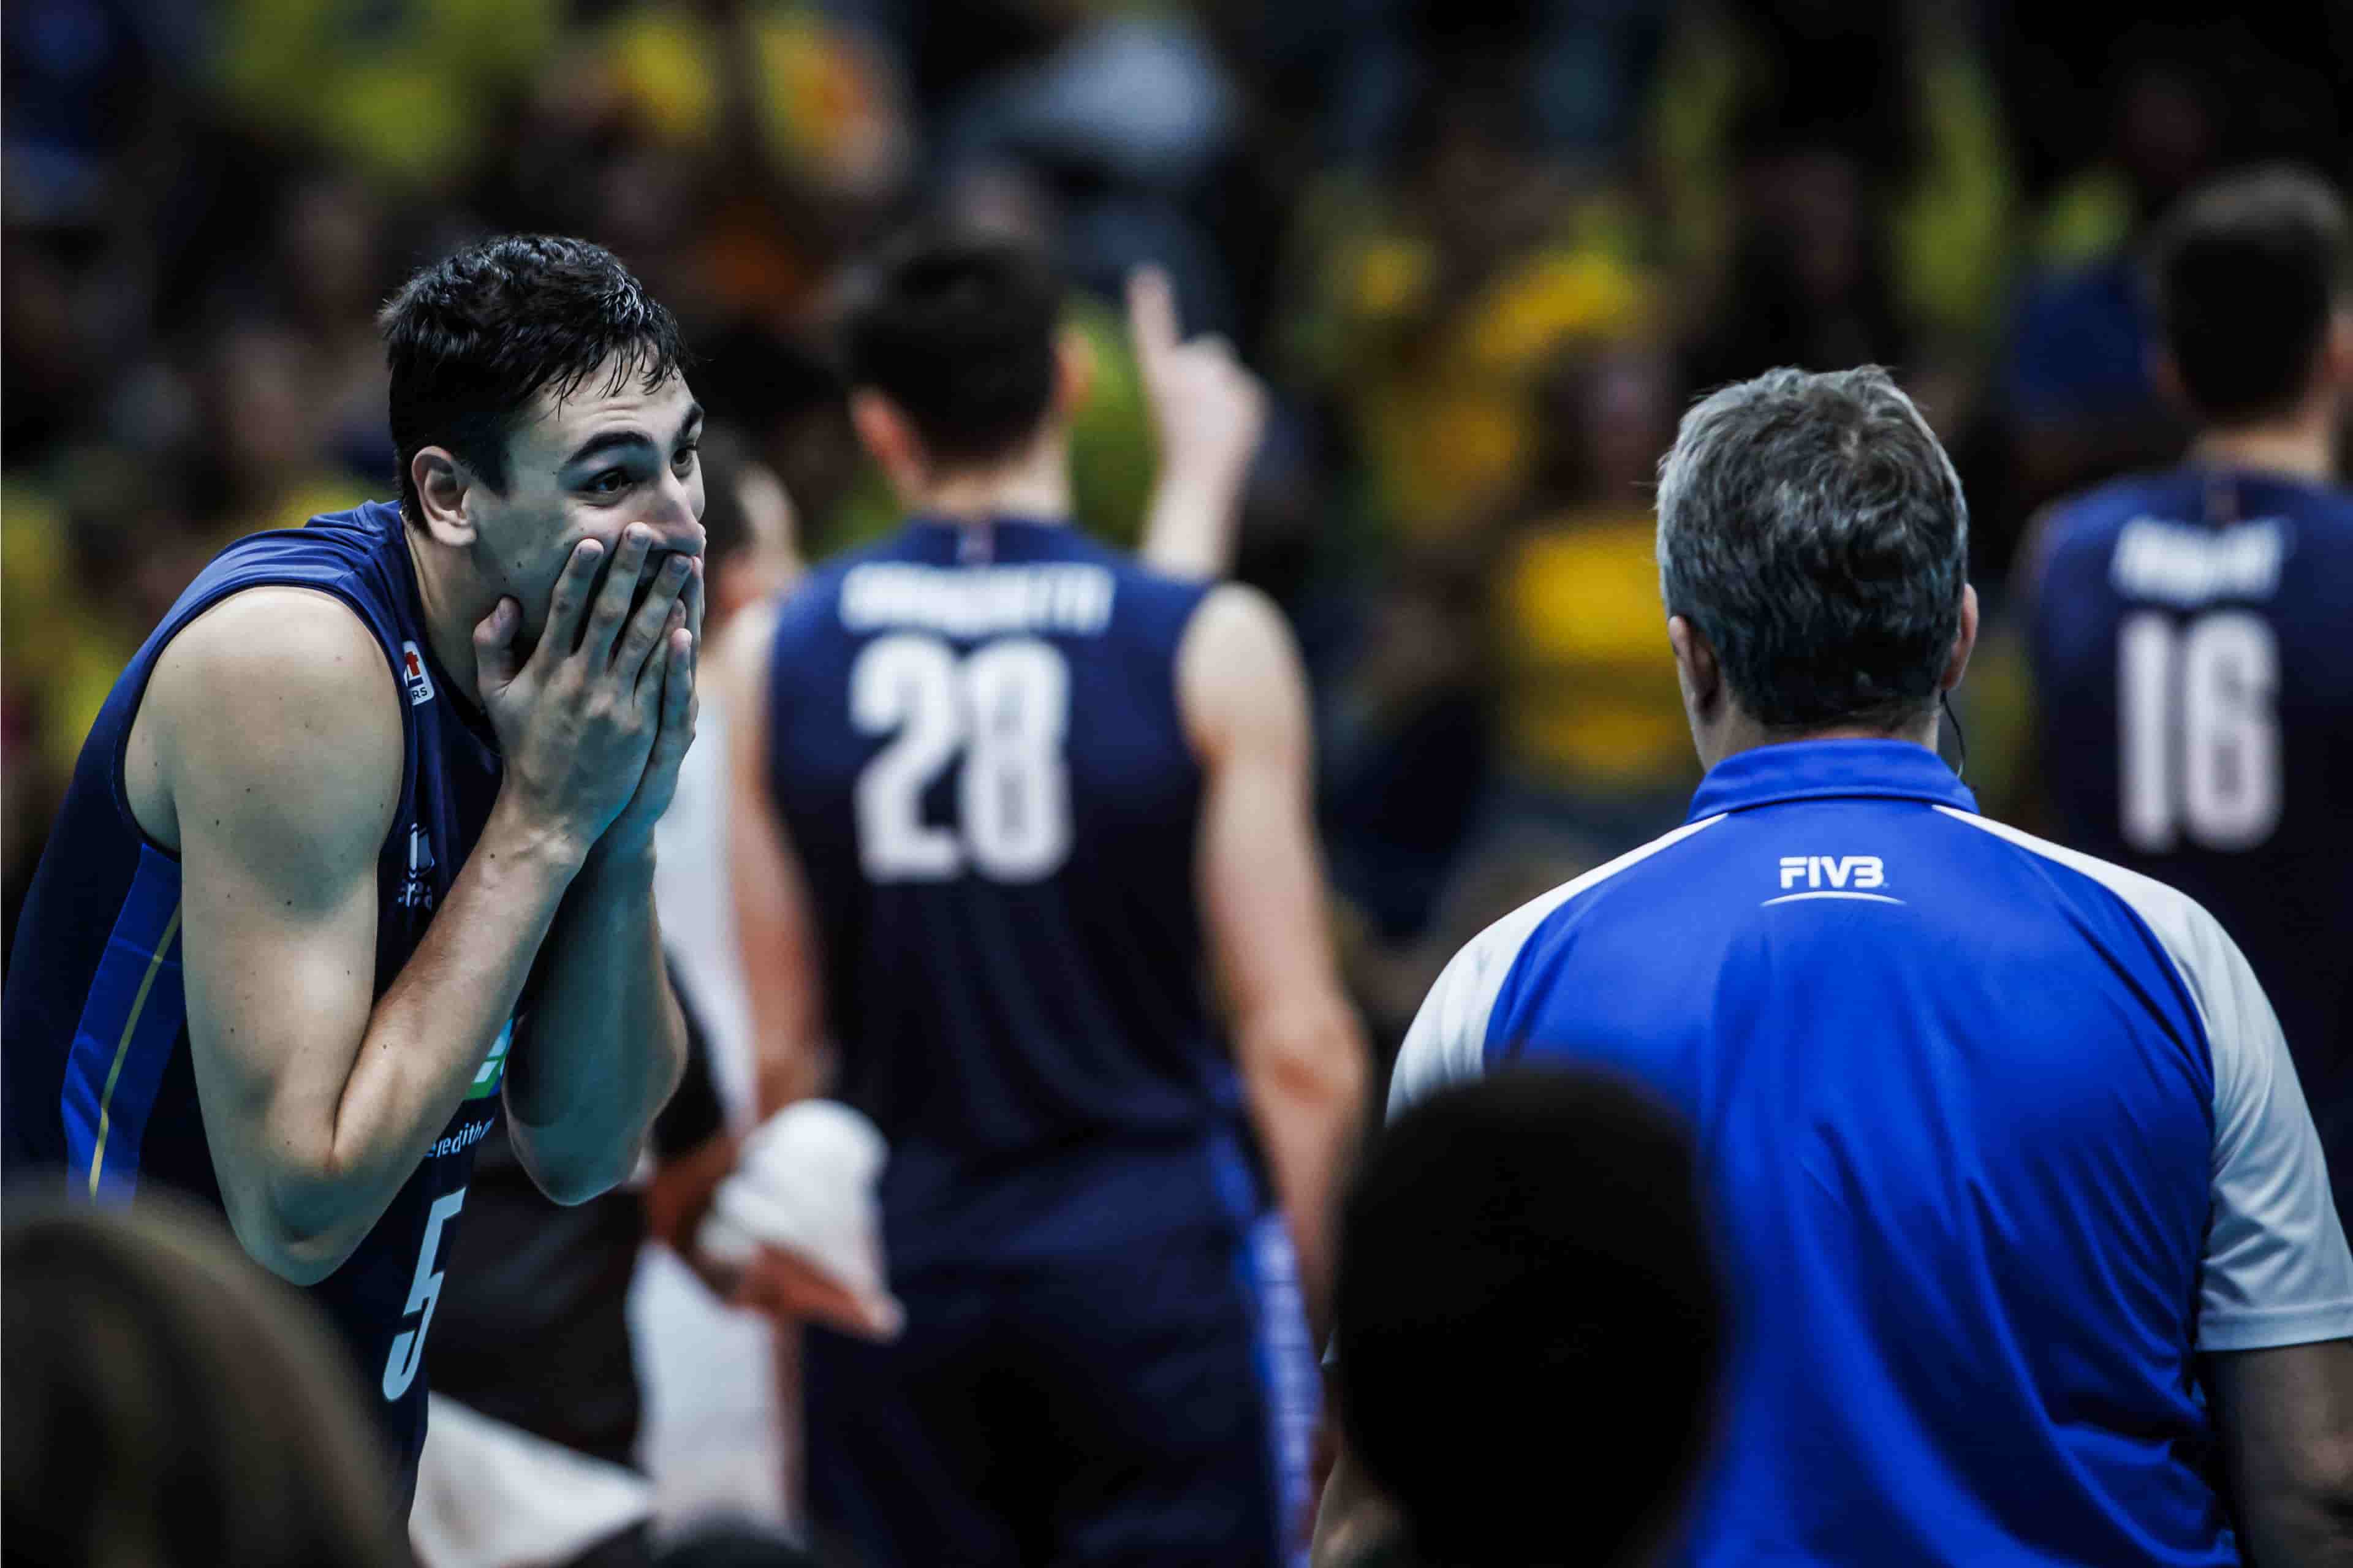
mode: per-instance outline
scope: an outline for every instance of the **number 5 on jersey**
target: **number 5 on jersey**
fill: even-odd
[[[915,634],[892,634],[871,643],[853,663],[849,682],[850,721],[864,734],[896,736],[864,769],[854,790],[862,868],[874,882],[950,880],[966,868],[1000,882],[1031,882],[1051,876],[1068,858],[1071,837],[1068,773],[1062,749],[1069,719],[1069,669],[1063,655],[1050,643],[1027,637],[987,643],[960,659],[944,639]],[[923,795],[961,752],[957,827],[927,823],[923,814]]]
[[[404,1318],[417,1316],[416,1328],[401,1332],[393,1342],[382,1382],[382,1392],[386,1401],[396,1401],[407,1392],[421,1364],[425,1342],[445,1276],[438,1266],[444,1229],[463,1206],[467,1190],[461,1187],[438,1198],[431,1206],[411,1291],[404,1309]]]

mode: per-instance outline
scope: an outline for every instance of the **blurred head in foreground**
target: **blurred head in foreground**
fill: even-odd
[[[1917,409],[1883,369],[1867,367],[1820,374],[1782,368],[1717,390],[1691,407],[1659,469],[1657,552],[1669,634],[1696,748],[1704,766],[1756,745],[1806,737],[1888,737],[1935,744],[1938,698],[1959,683],[1976,638],[1977,598],[1967,580],[1968,512],[1957,472]]]
[[[2219,430],[2316,421],[2325,428],[2336,420],[2338,402],[2353,381],[2353,240],[2343,199],[2326,181],[2292,169],[2272,168],[2221,178],[2195,190],[2168,216],[2154,239],[2149,280],[2162,345],[2158,378],[2198,422]]]
[[[5,1536],[10,1561],[91,1564],[95,1568],[310,1568],[318,1564],[390,1568],[406,1562],[378,1454],[343,1361],[304,1300],[247,1263],[212,1218],[190,1208],[142,1206],[139,1211],[37,1209],[11,1218],[0,1241],[0,1383],[7,1390],[0,1426]]]
[[[1601,1566],[1641,1563],[1672,1528],[1713,1432],[1728,1320],[1722,1285],[1704,1235],[1692,1148],[1679,1123],[1651,1100],[1610,1076],[1555,1069],[1515,1069],[1432,1095],[1388,1126],[1370,1152],[1345,1206],[1335,1301],[1335,1354],[1349,1448],[1404,1520],[1403,1549],[1418,1568],[1475,1568],[1568,1562]]]

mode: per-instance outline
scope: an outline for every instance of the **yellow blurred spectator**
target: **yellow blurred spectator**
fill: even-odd
[[[375,180],[418,188],[449,188],[472,169],[506,96],[521,89],[555,45],[565,7],[562,0],[225,0],[221,9],[221,83],[230,103],[262,130],[303,136],[360,167]]]
[[[1533,404],[1538,376],[1567,350],[1601,346],[1645,333],[1656,315],[1655,283],[1635,258],[1640,245],[1622,202],[1607,191],[1563,202],[1542,170],[1528,166],[1499,174],[1510,186],[1483,233],[1471,232],[1442,209],[1407,211],[1359,185],[1336,184],[1311,204],[1299,247],[1311,300],[1292,335],[1292,350],[1332,392],[1353,423],[1380,510],[1411,539],[1430,540],[1506,501],[1525,483],[1543,445]],[[1531,208],[1537,216],[1523,237],[1508,233]]]

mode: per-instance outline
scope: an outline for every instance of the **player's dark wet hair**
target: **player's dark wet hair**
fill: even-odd
[[[1353,1454],[1406,1521],[1408,1557],[1422,1568],[1634,1562],[1681,1509],[1715,1427],[1728,1311],[1704,1227],[1692,1144],[1676,1120],[1617,1079],[1577,1070],[1516,1068],[1431,1095],[1378,1136],[1344,1205],[1335,1310],[1340,1408]]]
[[[211,1215],[186,1205],[154,1204],[143,1193],[138,1211],[13,1207],[0,1248],[0,1458],[5,1467],[5,1529],[10,1563],[138,1563],[164,1568],[237,1563],[242,1568],[391,1568],[408,1561],[385,1482],[393,1463],[366,1424],[353,1368],[309,1300],[252,1266]]]
[[[888,247],[874,263],[843,322],[842,356],[849,386],[878,391],[908,417],[931,460],[952,465],[987,465],[1013,455],[1034,437],[1050,405],[1056,379],[1056,332],[1062,296],[1059,281],[1044,254],[1024,239],[992,231],[926,229]]]
[[[446,447],[494,492],[506,489],[508,443],[519,417],[543,388],[569,396],[606,369],[608,394],[636,376],[649,392],[681,369],[685,355],[678,323],[610,251],[586,240],[547,236],[508,236],[470,246],[424,268],[406,281],[378,314],[390,372],[389,426],[397,455],[403,510],[412,522],[420,515],[410,466],[417,451],[427,447]]]
[[[1771,730],[1796,733],[1837,723],[1896,730],[1931,712],[1957,637],[1967,581],[1968,509],[1956,471],[1924,417],[1883,368],[1869,366],[1818,374],[1783,368],[1715,391],[1689,408],[1659,469],[1657,552],[1666,611],[1688,617],[1715,650],[1731,690],[1749,716]]]
[[[2152,249],[2149,281],[2161,332],[2198,417],[2216,424],[2242,424],[2290,411],[2306,389],[2333,311],[2353,286],[2353,252],[2344,200],[2324,179],[2289,168],[2272,168],[2224,177],[2189,195],[2161,226]]]

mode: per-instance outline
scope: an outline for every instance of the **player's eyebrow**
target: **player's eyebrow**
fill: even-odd
[[[653,438],[646,432],[638,428],[624,427],[606,431],[590,437],[566,458],[561,467],[569,469],[592,458],[616,450],[653,446]],[[705,417],[705,410],[699,402],[691,403],[679,428],[679,440],[682,440],[698,432]]]

